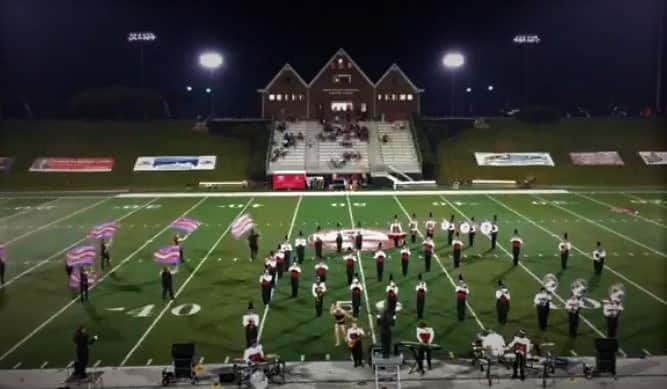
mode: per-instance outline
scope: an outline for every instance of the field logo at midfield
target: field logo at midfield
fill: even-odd
[[[389,238],[389,231],[362,228],[361,233],[363,237],[363,242],[362,251],[373,251],[377,249],[378,243],[382,243],[384,249],[394,247],[393,240]],[[318,233],[314,233],[308,236],[308,241],[312,246],[318,234],[323,242],[323,247],[328,250],[336,250],[336,239],[338,230],[323,230]],[[354,237],[358,229],[340,229],[343,239],[343,248],[354,247]]]

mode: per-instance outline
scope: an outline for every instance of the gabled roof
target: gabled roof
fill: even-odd
[[[258,92],[263,92],[270,89],[270,88],[277,80],[284,71],[290,71],[294,73],[299,81],[306,87],[310,86],[309,85],[298,73],[289,63],[286,63],[277,73],[274,77],[267,85],[264,89],[258,89]]]
[[[421,89],[416,86],[411,80],[400,68],[396,63],[393,63],[387,70],[379,79],[374,85],[375,85],[376,89],[383,80],[385,78],[393,71],[397,71],[408,83],[415,92],[420,93],[424,92],[424,89]]]
[[[308,87],[312,86],[313,84],[322,74],[328,67],[331,62],[338,56],[344,56],[348,58],[352,64],[357,70],[366,80],[371,86],[375,85],[352,58],[344,49],[340,48],[325,64],[321,69],[314,77],[308,85]]]

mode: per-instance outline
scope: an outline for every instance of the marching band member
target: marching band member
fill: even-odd
[[[105,269],[105,265],[107,265],[111,268],[110,259],[110,255],[109,251],[110,247],[110,242],[106,242],[104,238],[103,237],[100,241],[100,251],[101,265],[101,269],[104,270]]]
[[[168,292],[171,300],[174,300],[173,285],[173,277],[172,273],[169,268],[165,266],[160,274],[161,278],[162,296],[162,300],[165,300]]]
[[[82,266],[79,271],[79,282],[80,296],[80,300],[82,303],[86,301],[88,301],[88,296],[89,282],[88,275],[86,271]]]
[[[596,249],[593,252],[593,260],[594,270],[595,274],[599,275],[602,272],[606,255],[606,251],[602,248],[601,243],[598,241],[596,245]]]
[[[326,282],[328,267],[324,262],[323,259],[320,258],[318,262],[315,266],[315,272],[317,277],[324,283]]]
[[[280,244],[279,246],[278,244],[277,251],[274,256],[276,264],[277,278],[277,280],[282,279],[283,274],[285,270],[285,255]]]
[[[182,244],[184,240],[184,239],[180,237],[178,233],[176,233],[173,238],[173,243],[174,245],[179,247],[179,257],[181,262],[185,262],[185,260],[183,252],[183,248]]]
[[[429,238],[433,239],[436,225],[435,219],[434,221],[433,217],[432,212],[429,212],[428,220],[425,222],[426,236]]]
[[[425,297],[428,290],[427,287],[426,282],[423,281],[421,273],[418,276],[418,282],[416,286],[416,297],[417,301],[416,305],[417,309],[417,319],[419,320],[423,319],[424,310],[425,304]]]
[[[290,266],[288,270],[290,274],[291,288],[292,291],[291,296],[292,298],[296,298],[298,294],[300,276],[301,272],[301,268],[298,262],[294,261]]]
[[[347,331],[346,338],[348,346],[351,350],[352,355],[354,362],[354,367],[358,367],[363,366],[363,352],[362,339],[365,335],[363,329],[359,328],[356,322],[353,321],[350,328],[349,327]]]
[[[477,228],[474,217],[473,216],[470,220],[470,229],[468,233],[469,247],[473,247]]]
[[[355,246],[356,250],[362,250],[363,246],[363,236],[361,230],[361,222],[358,222],[357,227],[358,228],[355,234]]]
[[[509,290],[504,284],[502,280],[498,280],[498,288],[495,295],[497,300],[496,302],[497,318],[499,323],[503,325],[507,323],[507,319],[508,313],[510,309],[510,298],[511,298]]]
[[[517,266],[519,261],[521,246],[523,245],[523,241],[519,235],[517,229],[515,229],[512,237],[510,241],[512,245],[513,257],[513,262],[514,266]]]
[[[432,238],[432,237],[427,236],[423,242],[423,253],[425,269],[425,272],[430,272],[431,266],[431,260],[433,255],[434,247],[435,249],[435,244]]]
[[[322,315],[323,302],[324,296],[327,290],[326,285],[323,281],[322,282],[318,276],[315,281],[312,285],[311,292],[315,300],[315,306],[316,316],[319,317]]]
[[[459,279],[458,284],[455,289],[457,304],[457,316],[459,321],[463,321],[465,318],[466,304],[466,300],[469,293],[469,289],[464,281],[462,275],[459,275]]]
[[[413,213],[410,221],[409,226],[411,237],[411,244],[415,244],[418,231],[418,222],[416,218],[416,214],[414,213]]]
[[[341,253],[342,252],[343,236],[341,231],[341,227],[340,223],[337,223],[336,245],[336,249],[337,253]]]
[[[295,244],[298,262],[300,264],[302,264],[305,258],[305,248],[307,244],[307,242],[303,235],[303,231],[299,231],[299,235],[298,236],[295,240]]]
[[[522,381],[526,378],[524,372],[526,361],[527,356],[531,349],[531,344],[530,340],[526,336],[525,331],[519,330],[517,334],[512,341],[508,346],[508,348],[512,349],[516,357],[513,366],[513,372],[512,379],[518,378],[517,371],[518,369],[520,372],[520,378]]]
[[[249,302],[248,307],[247,313],[243,316],[242,320],[242,324],[245,330],[246,347],[250,347],[254,343],[257,341],[258,335],[258,327],[260,319],[258,314],[254,312],[254,308],[252,302]]]
[[[258,251],[258,240],[260,236],[258,232],[253,229],[249,230],[248,241],[250,252],[250,260],[252,261],[256,260],[257,255]]]
[[[374,255],[374,256],[376,263],[376,267],[377,279],[380,283],[381,282],[383,278],[384,264],[386,258],[386,254],[385,253],[382,249],[382,244],[378,242],[378,248]]]
[[[452,251],[454,267],[458,268],[460,264],[461,254],[463,246],[463,242],[459,239],[459,234],[457,231],[455,234],[455,238],[452,240],[453,252]]]
[[[398,248],[402,246],[402,239],[398,234],[402,233],[403,232],[401,224],[398,219],[398,217],[395,213],[393,222],[390,226],[390,230],[392,234],[395,234],[393,238],[394,242],[394,247]]]
[[[389,284],[386,288],[387,299],[387,303],[386,305],[392,314],[395,314],[398,300],[398,293],[399,289],[394,281],[391,273],[389,276]]]
[[[316,258],[319,260],[323,258],[322,251],[323,247],[323,243],[322,239],[320,235],[320,226],[318,225],[316,229],[316,231],[314,243],[314,247],[316,255]]]
[[[581,308],[581,301],[573,290],[571,294],[565,304],[565,308],[568,312],[569,336],[573,338],[577,336],[578,331],[579,317],[579,312]]]
[[[497,223],[497,215],[494,215],[493,217],[491,233],[490,232],[491,238],[491,249],[495,251],[496,246],[498,231],[499,229]]]
[[[565,232],[561,241],[558,246],[559,247],[561,262],[562,269],[565,270],[567,267],[567,262],[569,257],[569,253],[571,248],[571,244],[568,240],[568,234],[569,233]]]
[[[275,286],[276,280],[277,266],[277,262],[274,251],[270,251],[268,256],[265,259],[265,266],[268,270],[270,275],[271,275],[271,287]]]
[[[451,215],[450,217],[449,224],[447,232],[448,232],[448,246],[450,246],[451,247],[454,234],[456,228],[454,220],[454,215]]]
[[[260,277],[259,281],[261,288],[262,302],[263,300],[264,305],[268,305],[270,303],[272,295],[273,276],[272,276],[268,267],[266,267],[263,275]]]
[[[351,298],[353,311],[353,317],[357,318],[359,314],[359,311],[361,299],[361,294],[363,291],[363,287],[358,278],[358,274],[356,274],[350,285],[351,294]]]
[[[244,351],[243,359],[246,364],[250,365],[254,365],[263,362],[265,359],[262,346],[256,342],[247,347]]]
[[[431,360],[431,345],[433,341],[434,335],[434,331],[432,327],[427,327],[426,323],[422,321],[417,328],[416,333],[419,344],[420,344],[417,361],[419,370],[421,374],[425,373],[423,365],[424,359],[426,359],[429,371],[432,367]]]
[[[354,274],[355,268],[355,264],[357,260],[356,256],[355,256],[351,247],[348,247],[347,252],[343,259],[344,259],[346,268],[347,280],[347,285],[351,285]]]
[[[287,235],[285,235],[284,241],[281,246],[281,251],[282,251],[284,255],[284,259],[285,263],[284,267],[285,271],[289,265],[290,265],[292,261],[291,257],[292,251],[292,246]]]
[[[411,252],[410,251],[409,247],[404,246],[400,251],[401,259],[402,273],[404,277],[407,276],[409,261]]]
[[[535,295],[534,300],[534,305],[536,306],[538,319],[538,324],[539,328],[543,331],[547,329],[548,322],[548,318],[550,307],[551,296],[544,287],[541,287],[540,291]]]
[[[349,315],[340,305],[336,304],[332,304],[330,308],[330,313],[334,318],[335,322],[334,327],[334,333],[336,342],[335,347],[339,347],[341,338],[346,339],[346,319],[348,319]]]
[[[611,298],[603,300],[603,313],[606,319],[607,327],[607,338],[616,338],[617,336],[619,321],[620,312],[624,310],[620,300],[615,300]]]

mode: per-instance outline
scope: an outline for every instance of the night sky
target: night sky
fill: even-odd
[[[602,109],[612,103],[628,104],[638,108],[655,103],[658,24],[661,0],[475,1],[346,2],[342,1],[289,2],[213,1],[0,0],[0,85],[7,101],[25,97],[39,116],[66,115],[68,98],[83,89],[114,85],[139,86],[139,51],[125,41],[129,31],[154,31],[159,39],[145,50],[146,86],[168,95],[185,94],[185,85],[192,85],[199,96],[208,85],[218,91],[219,111],[225,116],[258,116],[260,107],[256,89],[264,87],[285,62],[291,63],[306,81],[310,80],[339,47],[343,47],[374,81],[395,61],[417,85],[425,89],[423,113],[438,115],[446,112],[451,78],[440,62],[447,49],[457,49],[465,54],[467,63],[457,76],[457,93],[462,102],[483,106],[518,103],[521,56],[519,48],[511,42],[514,35],[522,33],[538,34],[543,42],[525,53],[527,92],[530,102],[565,107],[576,103]],[[197,54],[206,49],[220,50],[226,63],[214,80],[197,64]],[[490,83],[496,88],[492,96],[485,89]],[[471,87],[474,93],[466,94],[464,87]]]

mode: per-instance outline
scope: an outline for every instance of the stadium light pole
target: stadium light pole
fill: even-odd
[[[451,93],[450,97],[451,109],[451,115],[453,116],[455,112],[455,104],[454,100],[455,94],[455,77],[456,71],[464,65],[465,61],[463,54],[456,52],[447,52],[443,58],[443,64],[451,73]]]
[[[139,31],[137,32],[132,32],[128,33],[127,37],[127,41],[132,45],[136,45],[139,49],[140,75],[140,87],[144,87],[145,83],[144,68],[144,45],[154,42],[157,38],[156,34],[152,32],[148,31]]]
[[[202,53],[199,57],[199,64],[210,72],[211,82],[214,82],[214,75],[216,70],[220,68],[223,64],[223,58],[221,54],[217,52],[210,51]],[[210,100],[210,116],[213,116],[215,112],[215,108],[213,92],[212,88],[206,88],[206,93],[209,94]]]
[[[527,54],[526,49],[531,46],[537,46],[541,41],[540,37],[536,34],[519,34],[514,36],[513,43],[519,46],[520,50],[520,93],[521,105],[525,104],[526,85],[527,83],[525,74],[527,65]]]

